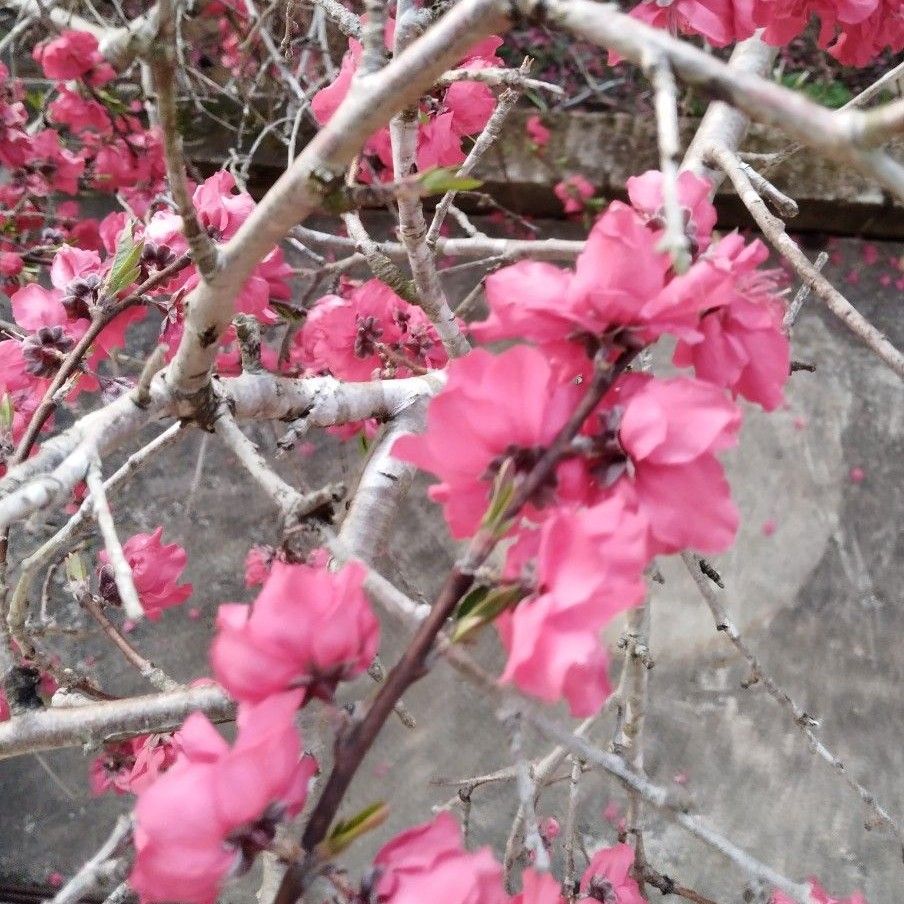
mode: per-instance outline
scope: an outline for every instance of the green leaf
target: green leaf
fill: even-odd
[[[304,321],[307,316],[307,311],[281,301],[272,299],[268,302],[268,306],[279,314],[286,321],[292,323],[300,323]]]
[[[70,583],[86,582],[88,578],[87,570],[84,561],[79,553],[76,552],[68,554],[65,561],[65,574]]]
[[[129,108],[120,98],[108,91],[101,88],[94,88],[94,92],[98,98],[102,101],[107,108],[116,115],[120,115],[128,112]]]
[[[39,111],[43,109],[47,94],[37,89],[26,91],[24,98],[25,102],[32,110]]]
[[[481,526],[496,535],[501,536],[508,529],[509,521],[503,518],[514,495],[515,490],[514,473],[514,466],[511,459],[505,459],[494,481],[493,491],[490,503],[481,522]]]
[[[13,424],[14,411],[11,397],[8,393],[4,393],[0,402],[0,432],[5,434],[10,432]]]
[[[460,642],[485,625],[493,621],[506,610],[516,605],[525,595],[525,589],[518,585],[503,585],[498,587],[478,587],[469,592],[462,600],[455,614],[451,638],[453,642]]]
[[[458,176],[456,168],[433,168],[422,174],[419,179],[422,190],[427,194],[444,194],[450,191],[467,191],[476,189],[482,185],[482,181],[468,176]]]
[[[369,805],[349,819],[337,822],[324,842],[326,853],[330,856],[335,856],[345,849],[358,838],[375,828],[384,822],[390,810],[384,801],[378,801]]]
[[[136,243],[133,237],[131,223],[120,235],[117,245],[113,264],[107,278],[104,288],[104,295],[110,296],[115,295],[124,288],[137,280],[140,272],[139,266],[144,244],[143,240]]]

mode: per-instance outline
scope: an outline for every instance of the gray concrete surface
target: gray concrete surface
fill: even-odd
[[[731,457],[731,478],[745,521],[736,547],[717,562],[729,588],[731,612],[774,673],[819,721],[825,738],[892,812],[904,816],[904,683],[904,616],[901,515],[904,498],[904,405],[899,381],[810,299],[796,331],[796,357],[817,363],[817,373],[792,376],[787,409],[768,416],[750,411],[740,450]],[[715,828],[795,879],[816,875],[839,896],[860,887],[872,904],[892,904],[903,899],[904,873],[900,848],[883,830],[864,831],[862,806],[850,790],[810,754],[801,736],[759,686],[742,689],[745,674],[680,568],[666,562],[666,583],[656,593],[647,764],[652,778],[666,785],[683,772],[700,811]],[[165,523],[167,536],[185,542],[200,620],[192,621],[182,609],[132,635],[144,651],[182,680],[205,674],[207,644],[218,602],[249,598],[242,585],[242,562],[250,542],[275,539],[270,507],[254,488],[237,480],[227,453],[211,438],[196,494],[187,502],[202,437],[193,434],[151,466],[117,509],[134,531]],[[431,806],[448,798],[451,790],[430,784],[436,777],[474,775],[507,764],[506,741],[485,703],[441,666],[410,693],[407,702],[422,724],[412,733],[393,721],[365,764],[347,800],[347,813],[380,796],[394,804],[388,824],[349,853],[349,862],[357,866],[394,830],[429,817]],[[89,797],[86,759],[77,751],[0,762],[0,880],[41,881],[52,871],[69,874],[93,851],[128,800]],[[650,859],[657,867],[724,904],[741,901],[745,880],[729,864],[670,824],[653,816],[647,837]],[[882,264],[863,266],[862,243],[844,240],[827,272],[899,346],[904,345],[902,293],[882,278],[904,245],[880,245]],[[450,546],[435,511],[414,496],[405,506],[393,543],[393,577],[429,595],[450,561]],[[511,786],[493,786],[475,792],[472,819],[474,841],[502,845],[516,800]],[[352,480],[362,460],[356,445],[327,441],[318,455],[285,464],[287,474],[313,484],[338,473]],[[601,813],[608,802],[624,803],[619,787],[599,775],[587,775],[581,786],[579,825],[588,845],[615,835]],[[105,685],[124,693],[141,687],[114,652],[92,634],[63,652],[72,657],[96,656],[95,670]],[[321,747],[322,719],[314,709],[305,715],[307,741]],[[542,813],[562,816],[561,784],[543,798]],[[479,650],[491,662],[498,654],[489,636]],[[390,660],[402,639],[389,636],[385,647]],[[251,900],[245,890],[229,892],[226,900]],[[850,468],[863,468],[863,482],[851,482]],[[777,529],[767,537],[762,526],[771,519]],[[369,688],[362,683],[345,691],[352,696]],[[605,742],[611,730],[604,723],[597,736]],[[257,438],[273,443],[264,428]]]

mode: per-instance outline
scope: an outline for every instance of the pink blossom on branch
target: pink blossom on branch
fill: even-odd
[[[642,0],[631,12],[632,16],[651,25],[667,30],[673,33],[696,34],[703,36],[714,46],[721,47],[746,39],[754,33],[755,27],[751,15],[751,7],[754,0],[672,0],[666,3],[655,0]],[[614,64],[618,58],[610,55],[610,64]]]
[[[377,873],[376,895],[380,904],[421,904],[435,898],[440,889],[442,904],[506,904],[508,899],[502,887],[502,868],[487,846],[471,853],[463,849],[459,825],[450,814],[443,812],[432,821],[404,831],[381,848],[373,860]]]
[[[305,368],[317,372],[328,372],[341,379],[365,381],[388,368],[395,376],[411,375],[411,367],[431,369],[443,366],[448,358],[435,329],[421,309],[404,301],[389,286],[377,279],[372,279],[342,295],[327,295],[317,301],[295,337],[292,357]]]
[[[206,717],[198,713],[189,716],[180,732],[182,751],[176,763],[137,797],[134,838],[136,856],[128,882],[144,902],[182,901],[188,904],[212,904],[226,879],[248,871],[256,855],[270,844],[280,821],[301,811],[317,764],[310,756],[301,756],[301,746],[293,719],[303,694],[299,691],[271,696],[259,705],[240,705],[237,717],[238,734],[231,748]]]
[[[115,72],[101,55],[97,38],[88,32],[65,29],[58,36],[38,45],[33,52],[34,58],[41,66],[48,79],[68,80],[86,77],[89,84],[96,87],[101,86],[115,77]]]
[[[461,147],[463,138],[480,132],[486,124],[495,106],[494,95],[487,85],[473,81],[456,81],[430,103],[422,104],[417,141],[416,159],[418,171],[423,171],[438,166],[454,166],[466,159]],[[363,52],[362,44],[351,37],[339,72],[331,84],[317,92],[312,99],[311,108],[321,126],[330,120],[349,91]],[[494,54],[503,41],[494,35],[471,47],[458,64],[459,68],[480,69],[501,66],[501,61]],[[370,137],[364,149],[367,154],[377,157],[387,172],[391,174],[393,165],[388,128],[383,128]],[[386,46],[391,47],[395,24],[394,20],[389,19],[385,31]]]
[[[570,216],[580,214],[585,210],[587,201],[594,196],[595,190],[592,184],[583,176],[579,174],[569,176],[554,186],[554,194],[562,202],[565,214]]]
[[[89,778],[92,793],[96,796],[112,789],[117,795],[127,793],[140,794],[176,761],[180,747],[179,732],[171,736],[156,734],[138,736],[124,741],[107,743],[104,747],[104,752],[91,762]]]
[[[266,582],[276,556],[276,550],[268,546],[257,545],[252,547],[246,555],[245,564],[245,587],[250,587],[262,585]]]
[[[582,895],[581,901],[603,901],[609,904],[647,904],[636,881],[631,875],[631,870],[634,864],[634,851],[629,845],[621,843],[609,848],[601,849],[594,854],[581,879],[580,888]]]
[[[692,366],[698,378],[729,389],[772,412],[784,401],[783,389],[790,374],[790,344],[783,328],[785,307],[778,293],[774,272],[756,269],[768,258],[768,250],[757,240],[747,246],[738,234],[733,233],[711,248],[707,254],[714,267],[728,276],[716,293],[710,297],[710,308],[701,315],[697,335],[689,333],[677,343],[673,360],[677,366]]]
[[[680,173],[677,180],[678,201],[685,218],[685,230],[692,244],[692,249],[695,254],[707,249],[717,218],[717,213],[709,198],[710,183],[687,170]],[[630,204],[660,236],[664,228],[665,220],[663,193],[663,174],[657,170],[650,170],[641,175],[630,177],[626,183]]]
[[[671,279],[671,259],[658,248],[657,234],[640,214],[622,202],[613,202],[594,224],[573,271],[563,270],[550,264],[526,261],[501,269],[486,279],[486,294],[490,309],[490,319],[470,326],[473,336],[481,342],[519,338],[536,344],[569,372],[586,372],[592,355],[602,344],[625,343],[644,345],[666,331],[695,333],[699,312],[707,303],[700,286],[725,278],[696,266],[678,279]]]
[[[611,692],[608,677],[608,659],[599,633],[614,616],[643,600],[645,589],[642,573],[649,560],[647,548],[647,523],[641,515],[630,510],[622,498],[616,496],[598,505],[574,511],[560,510],[545,521],[535,539],[539,541],[536,560],[526,573],[535,572],[538,596],[518,604],[512,612],[503,614],[496,623],[509,657],[500,680],[544,701],[567,700],[573,716],[587,716],[597,711]],[[520,558],[527,543],[522,540],[512,552]]]
[[[324,564],[313,565],[291,564],[275,559],[265,584],[252,607],[236,604],[221,604],[217,619],[218,631],[211,649],[211,659],[217,679],[237,700],[257,702],[272,694],[298,687],[305,688],[305,700],[315,695],[330,700],[338,682],[354,678],[368,667],[377,653],[380,627],[363,591],[364,570],[360,563],[350,562],[338,572],[329,571]]]
[[[430,488],[429,497],[442,505],[451,533],[458,538],[470,536],[476,530],[490,499],[494,478],[507,459],[512,462],[514,480],[522,478],[564,425],[581,395],[580,387],[560,383],[542,352],[520,345],[496,357],[481,349],[450,363],[446,386],[429,404],[425,434],[400,437],[393,446],[392,455],[437,475],[441,481]],[[555,498],[556,484],[554,478],[526,508],[527,514],[535,513]]]
[[[565,904],[565,900],[561,894],[560,883],[549,872],[538,872],[531,868],[527,868],[522,875],[522,892],[511,898],[509,904]]]
[[[235,192],[235,180],[227,171],[220,171],[207,179],[195,188],[193,198],[200,224],[216,242],[226,241],[232,238],[255,207],[255,202],[247,192]],[[254,315],[266,323],[276,322],[277,316],[269,307],[269,299],[287,300],[292,293],[287,281],[291,271],[280,248],[275,247],[263,259],[243,285],[236,300],[236,310]],[[174,259],[189,250],[183,234],[181,217],[170,211],[158,211],[151,218],[145,230],[145,239],[159,248],[167,248]],[[170,289],[191,290],[199,284],[200,276],[193,266],[182,271],[169,285]]]
[[[141,533],[134,535],[123,544],[123,551],[132,571],[133,580],[143,609],[150,620],[158,620],[164,610],[183,603],[192,593],[193,585],[177,583],[187,563],[187,555],[184,548],[177,543],[167,544],[162,543],[163,526],[158,526],[151,534]],[[119,597],[106,550],[101,550],[98,556],[100,563],[100,593],[108,602],[119,603]]]
[[[739,519],[722,467],[715,454],[736,444],[741,420],[740,410],[711,384],[684,378],[661,380],[642,374],[627,374],[617,382],[602,403],[609,413],[598,416],[602,432],[596,434],[597,454],[596,470],[611,493],[623,494],[644,517],[649,525],[649,550],[654,554],[693,549],[703,552],[722,552],[734,541]]]

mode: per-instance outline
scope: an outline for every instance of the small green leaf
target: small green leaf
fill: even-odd
[[[37,89],[26,91],[24,98],[26,104],[32,109],[36,111],[39,111],[43,109],[45,100],[47,95],[43,92]]]
[[[87,581],[88,577],[84,561],[79,553],[76,552],[68,554],[65,561],[65,572],[67,579],[70,583],[82,583]]]
[[[8,393],[4,393],[0,402],[0,432],[5,434],[10,432],[13,424],[14,411],[11,397]]]
[[[140,272],[139,266],[144,243],[143,240],[136,243],[133,237],[131,223],[120,235],[117,245],[113,264],[107,278],[104,288],[104,295],[110,296],[115,295],[124,288],[137,280]]]
[[[277,312],[286,321],[292,323],[300,323],[304,321],[307,316],[307,311],[281,301],[271,299],[268,303],[268,307]]]
[[[525,595],[524,588],[518,585],[503,585],[495,588],[478,587],[468,593],[461,602],[455,616],[451,637],[453,642],[460,642],[485,625],[491,623],[506,610],[516,605]]]
[[[422,174],[419,180],[423,192],[427,194],[444,194],[450,191],[467,191],[476,189],[482,185],[482,181],[468,176],[458,176],[455,168],[433,168]]]
[[[508,529],[509,523],[504,517],[515,491],[514,473],[514,466],[511,459],[505,459],[494,481],[492,497],[482,520],[481,526],[496,535],[501,536]]]
[[[337,822],[324,842],[325,852],[330,856],[335,856],[344,850],[359,837],[375,828],[384,822],[390,810],[384,801],[378,801],[369,805],[349,819]]]
[[[99,100],[100,99],[108,109],[116,115],[120,115],[128,112],[129,108],[120,98],[110,92],[100,88],[93,88],[94,92]]]

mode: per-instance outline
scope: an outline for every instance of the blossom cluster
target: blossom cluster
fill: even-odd
[[[191,596],[193,589],[191,584],[178,584],[178,579],[186,567],[187,557],[185,549],[177,543],[167,544],[162,542],[163,526],[158,526],[151,534],[139,533],[129,538],[123,545],[123,553],[131,571],[133,583],[146,616],[153,621],[158,620],[164,610],[179,605]],[[113,605],[121,604],[108,554],[105,549],[99,553],[99,593],[104,600]]]
[[[11,293],[12,312],[19,335],[0,341],[0,398],[7,398],[12,412],[8,423],[2,424],[8,443],[17,444],[64,359],[97,318],[105,323],[81,366],[69,397],[99,388],[116,391],[118,384],[104,377],[98,368],[114,350],[124,345],[127,328],[145,317],[148,306],[153,305],[163,313],[162,337],[175,352],[184,323],[183,297],[200,281],[197,269],[189,263],[181,218],[170,209],[158,209],[148,208],[146,222],[130,219],[123,213],[111,213],[94,226],[97,247],[84,248],[64,242],[53,254],[49,266],[50,287],[31,280]],[[193,199],[201,225],[214,240],[229,240],[254,209],[254,200],[245,192],[236,192],[233,176],[221,171],[194,188]],[[236,309],[254,315],[264,323],[274,323],[278,318],[269,303],[290,298],[289,278],[291,271],[280,248],[271,250],[241,287]],[[128,283],[110,288],[117,251],[126,242],[140,253]],[[224,373],[234,372],[239,356],[232,328],[224,335],[218,365]],[[137,296],[139,285],[170,267],[171,275]],[[20,283],[27,273],[16,276]]]
[[[763,40],[775,46],[782,46],[801,34],[813,17],[820,21],[819,43],[844,65],[864,67],[886,49],[896,53],[904,49],[904,8],[898,0],[675,0],[665,3],[654,0],[643,0],[630,12],[634,17],[658,27],[703,36],[714,46],[721,47],[751,37],[757,29],[763,29]]]
[[[739,521],[718,454],[736,443],[742,415],[733,398],[742,396],[770,411],[780,404],[789,371],[789,344],[781,325],[784,308],[773,273],[758,268],[767,256],[763,246],[733,233],[716,241],[707,184],[689,172],[677,184],[694,261],[680,274],[663,248],[662,175],[654,171],[628,181],[630,205],[614,201],[597,220],[572,271],[528,260],[497,271],[485,281],[490,318],[471,327],[473,337],[487,342],[522,341],[497,356],[482,348],[448,365],[446,386],[429,406],[425,433],[397,439],[392,454],[438,476],[429,495],[441,504],[453,537],[466,538],[485,527],[493,501],[519,488],[571,418],[595,372],[610,370],[609,386],[547,478],[533,489],[520,513],[500,528],[511,538],[503,579],[520,594],[495,622],[509,655],[502,679],[543,700],[567,700],[574,715],[593,714],[610,693],[605,652],[599,632],[614,616],[644,599],[643,572],[655,556],[691,549],[714,554],[730,547]],[[695,376],[657,378],[642,372],[620,372],[642,349],[666,334],[676,337],[675,365],[693,368]]]
[[[415,826],[399,834],[382,847],[375,856],[372,868],[362,885],[361,900],[373,900],[385,904],[420,904],[442,889],[442,904],[566,904],[560,884],[551,874],[528,867],[522,875],[522,892],[510,897],[504,890],[502,879],[503,869],[488,847],[468,852],[462,845],[460,829],[451,814],[441,813],[430,822]],[[634,850],[624,843],[596,851],[581,878],[578,900],[582,902],[605,901],[611,904],[646,904],[633,874]]]
[[[182,901],[197,904],[212,904],[222,881],[247,871],[258,853],[268,847],[282,818],[297,814],[304,805],[317,763],[303,752],[293,718],[303,695],[301,690],[272,695],[258,704],[244,704],[238,708],[236,741],[230,746],[205,716],[197,712],[188,718],[179,732],[179,754],[170,768],[139,793],[134,813],[134,842],[136,854],[129,881],[144,901]]]
[[[138,756],[152,756],[143,738],[111,751],[95,766],[96,784],[137,792],[136,819],[136,861],[129,881],[144,901],[180,900],[196,904],[212,903],[224,881],[247,870],[258,853],[269,848],[280,820],[301,810],[317,765],[310,756],[303,756],[294,722],[296,711],[314,697],[331,702],[337,683],[355,678],[369,667],[377,652],[380,628],[363,591],[364,568],[354,561],[337,571],[328,570],[325,553],[316,552],[307,564],[288,562],[252,551],[253,583],[264,583],[253,605],[221,604],[211,656],[215,677],[238,703],[238,736],[231,748],[202,714],[191,715],[165,753],[172,761],[163,763],[159,752],[153,766],[157,780],[143,782]]]
[[[422,100],[420,105],[416,155],[417,168],[422,172],[434,167],[456,166],[466,158],[461,146],[463,138],[480,132],[486,124],[495,107],[495,99],[489,87],[479,82],[464,80],[454,82],[448,88]],[[361,61],[364,46],[354,38],[349,38],[349,47],[338,74],[332,83],[315,94],[310,105],[319,123],[324,124],[330,120],[348,93]],[[495,54],[503,40],[492,35],[470,48],[456,68],[477,70],[501,66],[502,62]],[[364,150],[380,167],[379,175],[392,177],[393,167],[389,130],[385,126],[369,138]],[[395,31],[395,21],[389,18],[385,30],[386,47],[392,47]],[[362,167],[361,178],[368,179],[371,173]]]
[[[76,200],[58,202],[54,196],[75,195],[84,189],[117,194],[140,215],[163,189],[165,172],[159,130],[148,128],[143,119],[140,100],[125,101],[116,94],[115,72],[101,55],[96,37],[90,33],[66,29],[36,46],[32,55],[54,87],[40,103],[27,93],[21,81],[11,77],[8,69],[0,63],[0,162],[9,173],[0,189],[4,237],[0,246],[0,274],[9,279],[17,277],[24,268],[23,254],[36,246],[52,246],[66,240],[85,248],[99,249],[97,220],[82,217]]]

